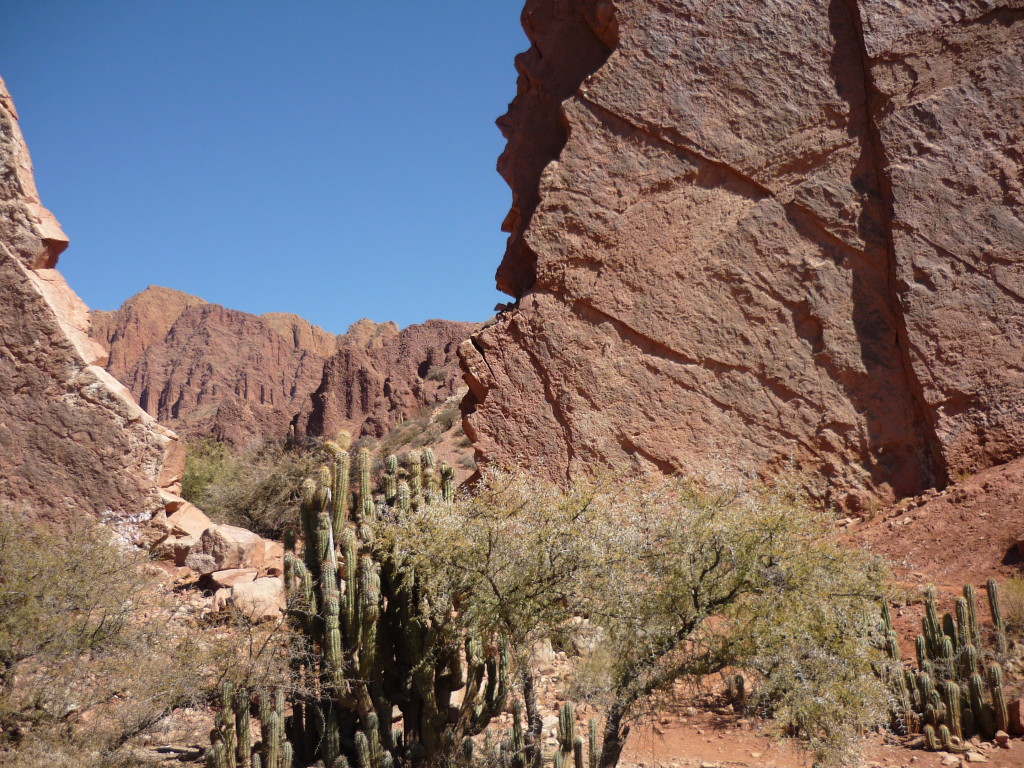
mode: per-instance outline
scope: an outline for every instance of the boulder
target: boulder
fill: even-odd
[[[239,527],[227,525],[212,525],[205,529],[186,561],[186,565],[198,573],[205,574],[220,570],[248,567],[260,568],[264,566],[267,550],[266,541],[255,533]]]
[[[191,536],[168,535],[152,547],[151,553],[156,559],[173,561],[176,566],[185,566],[189,554],[197,541],[195,537]]]
[[[253,582],[257,579],[259,572],[257,568],[238,568],[212,572],[205,576],[205,580],[214,590],[229,589],[240,584]]]
[[[208,516],[189,502],[182,501],[174,512],[166,517],[167,524],[172,534],[180,536],[190,536],[199,539],[202,535],[213,523]]]
[[[285,597],[283,583],[283,579],[278,577],[259,578],[252,582],[238,584],[232,587],[228,604],[248,619],[253,622],[279,620],[282,616],[285,606]]]
[[[248,530],[231,525],[209,525],[202,533],[186,559],[185,565],[202,575],[232,569],[254,569],[261,573],[269,575],[280,575],[283,571],[283,548],[280,543],[267,540]]]
[[[1015,736],[1020,736],[1024,735],[1024,699],[1017,698],[1009,702],[1008,708],[1009,714],[1008,731]]]

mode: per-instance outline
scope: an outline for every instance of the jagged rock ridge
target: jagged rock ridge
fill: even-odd
[[[167,497],[178,491],[185,452],[176,435],[140,410],[129,393],[102,368],[107,356],[102,348],[89,339],[88,309],[54,267],[68,241],[55,217],[41,205],[34,183],[30,159],[18,125],[18,117],[4,82],[0,79],[0,449],[0,500],[33,514],[57,518],[111,514],[120,521],[145,519],[162,508]]]
[[[826,3],[732,0],[709,4],[688,0],[528,0],[522,20],[533,47],[517,59],[518,94],[499,124],[509,141],[498,167],[513,188],[509,244],[497,283],[519,301],[461,350],[471,394],[464,404],[467,430],[484,462],[527,463],[556,476],[603,463],[696,473],[774,472],[793,461],[806,475],[823,479],[833,499],[855,510],[872,496],[897,497],[944,484],[951,477],[1024,454],[1024,133],[1024,2],[975,0],[831,0]]]
[[[293,428],[300,435],[332,435],[344,427],[360,434],[382,435],[401,418],[453,396],[460,381],[455,349],[476,327],[472,324],[433,320],[400,331],[394,323],[359,322],[337,337],[292,314],[274,313],[257,316],[225,308],[171,289],[149,286],[114,312],[93,312],[93,337],[109,351],[108,371],[128,387],[148,413],[188,437],[210,436],[242,447],[251,440],[282,439]]]

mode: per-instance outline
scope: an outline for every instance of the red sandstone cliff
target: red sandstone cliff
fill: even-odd
[[[457,357],[458,346],[477,328],[476,324],[439,320],[431,320],[399,330],[394,323],[377,324],[364,320],[353,325],[345,336],[339,338],[338,351],[326,364],[320,385],[298,422],[308,435],[334,435],[341,429],[348,429],[355,435],[382,436],[402,420],[417,417],[425,408],[432,407],[455,395],[462,384]]]
[[[376,324],[363,319],[338,338],[294,315],[276,313],[257,316],[221,307],[177,291],[152,286],[128,300],[117,312],[93,312],[93,337],[109,351],[108,370],[134,393],[143,409],[187,437],[211,436],[240,446],[253,439],[282,439],[294,423],[300,435],[334,435],[340,428],[380,437],[403,416],[410,417],[451,397],[461,383],[454,349],[477,327],[472,324],[434,320],[399,331],[394,323]]]
[[[333,348],[334,337],[295,316],[275,315],[268,319],[206,303],[198,298],[164,288],[151,287],[128,300],[119,311],[94,314],[94,336],[110,350],[109,372],[131,389],[143,410],[188,437],[211,436],[240,446],[254,438],[284,437],[294,414],[299,411],[319,384],[327,351]]]
[[[56,517],[110,513],[122,520],[145,519],[164,506],[161,494],[178,491],[184,453],[176,436],[139,409],[128,392],[102,368],[107,353],[89,338],[89,311],[54,267],[68,241],[51,212],[42,207],[33,181],[32,168],[10,95],[0,79],[0,448],[0,499],[38,514]]]
[[[518,299],[517,306],[461,348],[471,395],[464,404],[466,430],[484,461],[529,464],[556,476],[597,463],[686,472],[772,471],[791,461],[826,483],[834,499],[856,510],[870,496],[893,497],[944,484],[950,476],[1024,456],[1024,3],[1020,0],[832,0],[828,2],[603,0],[528,0],[522,20],[533,47],[517,58],[518,94],[499,124],[509,142],[498,167],[514,191],[507,252],[498,272],[498,286]]]

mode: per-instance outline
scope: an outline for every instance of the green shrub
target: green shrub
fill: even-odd
[[[654,491],[618,478],[580,481],[560,490],[531,477],[487,470],[474,494],[464,496],[454,505],[430,505],[401,527],[385,527],[379,535],[391,538],[441,605],[456,594],[464,606],[461,616],[479,632],[497,632],[507,640],[519,664],[527,713],[537,710],[529,654],[536,641],[563,631],[566,624],[587,615],[601,638],[579,675],[587,696],[607,709],[600,766],[608,768],[617,764],[630,721],[650,707],[652,694],[672,691],[680,679],[694,683],[727,669],[746,674],[751,709],[778,722],[780,731],[801,738],[822,762],[839,760],[852,751],[863,729],[885,720],[885,690],[871,668],[880,657],[873,644],[873,628],[884,574],[878,562],[866,554],[842,548],[833,537],[830,517],[788,486],[727,488],[706,493],[678,480]],[[539,719],[529,716],[535,744],[540,742]]]
[[[147,561],[101,526],[85,518],[70,526],[53,526],[0,509],[0,764],[14,768],[35,768],[40,765],[97,768],[121,765],[128,757],[124,745],[148,731],[174,708],[200,703],[210,692],[210,673],[218,664],[222,649],[215,638],[207,638],[174,617],[174,606],[148,571]]]
[[[209,437],[187,444],[186,459],[182,479],[182,496],[193,503],[204,495],[208,487],[222,481],[228,469],[231,456],[230,447]]]
[[[205,439],[194,446],[189,444],[183,481],[183,496],[218,522],[241,526],[267,537],[280,537],[284,527],[298,520],[297,489],[303,478],[312,472],[320,459],[320,450],[289,447],[279,442],[256,443],[235,455],[224,445]]]

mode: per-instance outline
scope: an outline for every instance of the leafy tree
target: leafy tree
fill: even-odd
[[[616,478],[580,481],[558,490],[528,476],[489,471],[476,490],[450,505],[430,505],[401,525],[382,525],[381,535],[401,550],[429,589],[461,606],[463,622],[501,633],[515,650],[528,718],[527,761],[539,765],[540,721],[529,654],[535,640],[564,631],[571,620],[586,616],[599,630],[600,642],[581,670],[591,692],[607,709],[599,766],[610,768],[618,763],[631,719],[643,713],[653,693],[669,690],[680,679],[695,682],[721,671],[746,672],[754,688],[748,703],[756,713],[773,717],[785,732],[804,739],[824,762],[848,752],[864,726],[884,719],[884,692],[872,672],[872,628],[884,576],[877,562],[864,554],[842,548],[832,537],[829,519],[788,486],[735,488],[703,492],[691,484],[675,480],[653,490]]]

